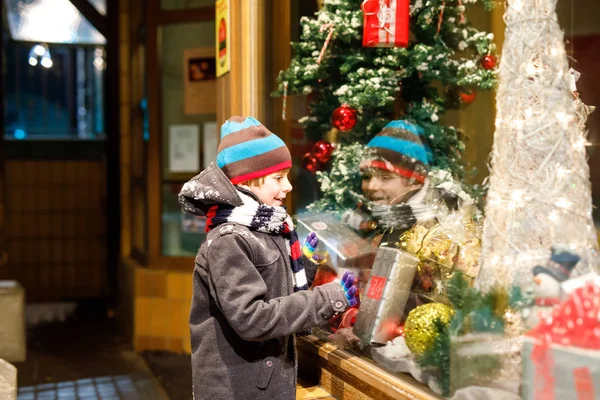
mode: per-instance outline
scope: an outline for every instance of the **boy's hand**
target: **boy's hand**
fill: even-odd
[[[353,274],[347,270],[342,278],[341,283],[343,289],[345,293],[345,296],[348,301],[350,307],[357,305],[356,292],[357,288],[354,284],[355,279]]]
[[[319,242],[319,240],[315,232],[312,232],[308,234],[302,247],[302,252],[305,257],[312,261],[318,262],[320,258],[314,254]]]

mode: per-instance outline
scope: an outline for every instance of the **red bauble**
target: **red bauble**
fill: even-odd
[[[324,163],[328,162],[334,149],[332,144],[326,141],[323,140],[316,142],[312,149],[312,154],[319,162]]]
[[[303,164],[306,169],[313,174],[320,170],[320,164],[318,160],[310,153],[306,153],[303,158]]]
[[[343,104],[334,111],[332,117],[332,123],[334,127],[343,132],[351,131],[357,122],[357,111],[351,107],[347,104]]]
[[[489,55],[486,55],[482,58],[481,63],[482,67],[487,70],[491,70],[495,68],[496,64],[496,59],[493,55],[487,54]]]
[[[460,90],[459,92],[459,96],[462,103],[466,104],[470,104],[474,102],[476,98],[477,92],[474,90]]]

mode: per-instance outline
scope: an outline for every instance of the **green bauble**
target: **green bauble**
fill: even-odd
[[[404,325],[404,335],[407,347],[416,355],[422,354],[433,345],[437,334],[434,321],[439,318],[444,324],[448,325],[454,313],[453,309],[449,306],[441,303],[429,303],[417,307],[410,311]]]

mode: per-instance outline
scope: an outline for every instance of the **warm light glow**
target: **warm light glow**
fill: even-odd
[[[40,64],[46,68],[51,68],[53,64],[53,63],[48,53],[46,53],[42,59]]]
[[[43,45],[39,45],[39,44],[34,46],[33,51],[37,56],[42,56],[45,54],[46,50],[46,49]]]
[[[22,18],[23,24],[20,28],[20,34],[26,38],[43,38],[48,42],[72,42],[77,31],[77,27],[81,22],[81,17],[78,11],[69,1],[55,0],[39,0],[22,8]],[[40,57],[43,53],[40,54],[36,52]]]
[[[32,66],[36,66],[38,63],[38,61],[36,57],[29,57],[29,64]]]

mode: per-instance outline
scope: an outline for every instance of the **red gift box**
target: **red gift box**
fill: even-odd
[[[363,38],[363,47],[407,47],[409,39],[409,0],[365,0],[361,6],[364,15]]]

